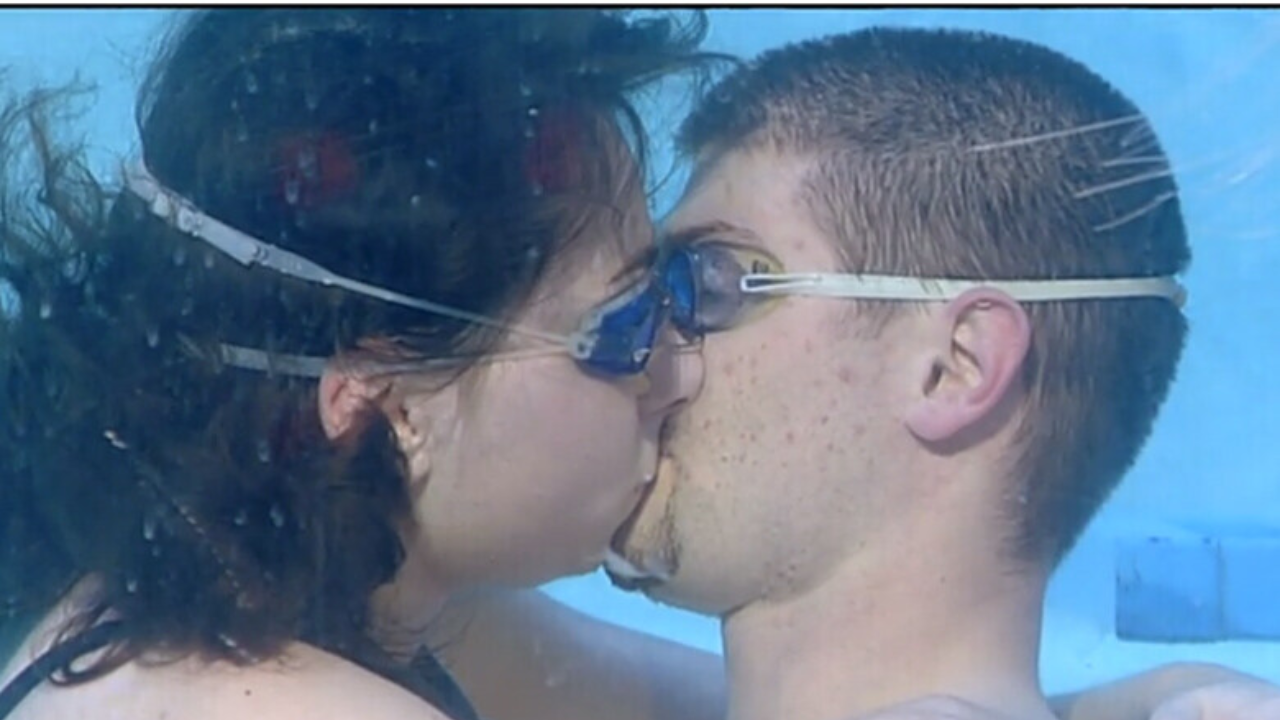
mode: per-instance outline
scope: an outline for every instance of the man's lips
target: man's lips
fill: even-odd
[[[664,456],[659,464],[655,479],[647,485],[637,506],[614,534],[605,558],[605,569],[616,584],[626,589],[637,589],[669,580],[674,571],[662,528],[672,484],[672,464],[670,458]]]

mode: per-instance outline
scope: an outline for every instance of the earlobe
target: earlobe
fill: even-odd
[[[940,319],[945,329],[921,386],[920,394],[908,411],[904,420],[909,430],[922,441],[935,444],[954,441],[993,418],[1019,377],[1030,345],[1030,322],[1023,307],[1005,293],[989,289],[979,289],[965,293],[950,303]]]

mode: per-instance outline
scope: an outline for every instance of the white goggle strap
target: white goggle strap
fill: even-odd
[[[331,357],[296,355],[271,352],[260,349],[221,343],[221,361],[229,366],[271,374],[316,379],[322,377],[327,367],[334,361]],[[485,364],[505,361],[565,354],[566,350],[561,347],[544,348],[492,353],[481,356],[440,357],[421,360],[408,360],[401,362],[378,362],[371,368],[379,373],[416,372],[454,367],[468,362]]]
[[[970,290],[987,288],[1000,291],[1019,301],[1028,302],[1149,297],[1165,298],[1180,308],[1186,303],[1186,289],[1171,277],[1045,280],[1000,280],[986,281],[933,279],[878,275],[804,273],[800,274],[746,274],[740,280],[740,291],[750,294],[820,296],[842,298],[928,302],[951,300]]]
[[[339,275],[304,257],[262,241],[206,215],[191,202],[160,184],[142,163],[138,162],[124,170],[124,185],[146,203],[152,213],[180,231],[201,240],[246,266],[258,265],[283,275],[325,286],[335,287],[386,302],[460,320],[529,336],[568,347],[570,340],[567,336],[509,324],[489,317],[401,294]]]

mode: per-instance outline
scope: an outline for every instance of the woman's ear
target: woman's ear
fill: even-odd
[[[377,411],[380,400],[386,395],[389,384],[385,379],[373,380],[368,376],[330,363],[326,368],[319,382],[318,409],[322,426],[330,440],[337,441],[345,437],[358,435],[367,424],[369,413]]]
[[[921,378],[921,391],[904,419],[908,427],[919,439],[932,443],[945,443],[991,418],[1019,377],[1030,345],[1030,323],[1023,306],[1005,293],[990,289],[977,289],[965,293],[951,302],[938,320],[941,324],[926,377]]]

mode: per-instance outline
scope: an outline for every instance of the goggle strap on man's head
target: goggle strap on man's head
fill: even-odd
[[[1187,292],[1173,277],[1149,277],[1042,280],[966,280],[934,279],[878,275],[801,273],[797,274],[746,274],[740,278],[740,289],[746,294],[822,296],[839,298],[930,302],[951,300],[968,291],[978,289],[991,289],[1003,292],[1018,301],[1029,302],[1150,297],[1167,299],[1180,308],[1185,304]]]
[[[190,201],[160,184],[141,161],[124,169],[124,185],[147,204],[151,212],[179,231],[201,240],[245,265],[258,265],[283,275],[325,286],[339,288],[374,299],[472,323],[496,328],[567,346],[571,340],[566,336],[510,324],[482,315],[409,296],[339,275],[306,258],[253,237],[205,214]]]

